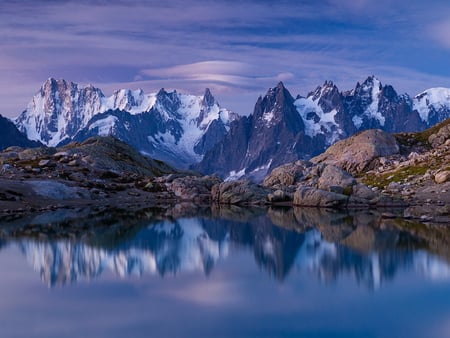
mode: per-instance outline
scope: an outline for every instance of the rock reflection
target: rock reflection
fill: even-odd
[[[450,256],[449,246],[450,230],[443,226],[433,226],[396,219],[384,219],[380,213],[372,211],[362,211],[346,214],[320,209],[280,208],[276,209],[222,208],[198,208],[194,213],[191,206],[179,205],[174,208],[163,207],[137,211],[111,210],[84,210],[49,213],[32,217],[3,220],[1,230],[1,248],[10,245],[18,246],[34,269],[49,286],[62,285],[69,283],[98,277],[105,271],[111,271],[119,277],[147,274],[164,275],[168,274],[175,275],[189,271],[199,271],[207,275],[213,270],[218,261],[227,257],[231,251],[252,252],[256,263],[261,269],[278,280],[283,281],[292,273],[312,274],[325,281],[332,282],[342,276],[351,277],[361,284],[371,288],[379,287],[399,274],[411,270],[433,278],[450,278],[449,260]]]

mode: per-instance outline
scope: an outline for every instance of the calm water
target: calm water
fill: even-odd
[[[96,212],[78,210],[57,212],[30,217],[4,220],[1,225],[0,260],[0,337],[298,337],[450,337],[450,231],[444,226],[429,226],[383,219],[376,213],[339,214],[309,209],[252,210],[248,209],[218,210],[196,210],[186,213],[187,207],[178,209],[152,210],[138,213]]]

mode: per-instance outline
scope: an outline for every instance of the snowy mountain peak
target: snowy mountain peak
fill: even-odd
[[[117,109],[129,111],[133,109],[134,107],[141,106],[145,98],[144,93],[142,89],[140,89],[133,91],[125,89],[121,89],[114,92],[112,96],[113,98],[113,104],[112,106],[117,108]]]
[[[88,137],[98,135],[112,135],[134,146],[139,150],[158,159],[165,160],[172,164],[185,167],[200,160],[205,151],[214,145],[227,132],[230,122],[238,118],[236,114],[220,107],[214,98],[210,90],[206,88],[204,96],[181,94],[174,90],[169,92],[162,88],[156,93],[147,94],[141,89],[134,90],[122,89],[113,92],[111,96],[105,97],[101,90],[92,86],[83,86],[64,80],[49,78],[31,100],[25,111],[15,119],[15,125],[31,139],[39,141],[49,146],[54,146],[74,140],[81,141]],[[209,131],[211,125],[215,126]]]
[[[420,117],[423,121],[427,121],[432,120],[432,122],[436,123],[435,120],[438,121],[442,120],[447,114],[450,109],[450,88],[436,87],[438,88],[431,88],[417,95],[413,99],[413,108],[419,113]]]
[[[104,96],[100,89],[95,88],[91,86],[85,87],[76,84],[62,79],[56,80],[53,78],[49,78],[35,95],[28,105],[26,110],[16,118],[15,122],[17,127],[28,136],[31,140],[40,141],[45,144],[52,146],[56,145],[65,139],[74,135],[79,128],[83,126],[101,109]]]
[[[260,98],[256,104],[254,112],[255,120],[259,122],[261,128],[273,128],[274,126],[285,122],[288,128],[293,128],[297,130],[303,129],[303,125],[299,124],[296,118],[297,114],[293,105],[294,100],[289,91],[285,87],[283,83],[279,82],[277,86],[269,89],[264,98]],[[293,122],[291,124],[287,121]]]
[[[305,134],[311,137],[314,137],[319,134],[326,134],[326,143],[330,145],[343,136],[343,132],[336,120],[336,115],[338,110],[342,110],[341,96],[338,87],[331,81],[325,81],[323,86],[318,86],[314,91],[309,93],[306,98],[300,97],[295,101],[295,105],[298,112],[305,124]]]

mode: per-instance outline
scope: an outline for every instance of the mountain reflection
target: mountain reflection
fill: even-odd
[[[284,209],[256,210],[234,209],[204,210],[197,213],[197,217],[175,217],[166,210],[153,211],[134,215],[121,215],[108,212],[88,217],[74,213],[69,215],[41,215],[33,219],[16,219],[2,223],[2,248],[12,245],[19,247],[32,267],[49,286],[63,285],[81,280],[90,280],[109,270],[119,277],[148,274],[163,276],[167,274],[176,275],[191,271],[198,271],[208,275],[218,263],[234,251],[242,251],[253,255],[256,263],[261,269],[278,280],[283,282],[292,273],[312,274],[325,281],[332,282],[342,276],[353,278],[359,283],[371,288],[377,288],[387,281],[406,271],[414,271],[431,278],[449,278],[450,273],[448,241],[450,233],[446,228],[382,218],[379,213],[363,212],[352,214],[342,214],[321,210],[288,208]],[[53,231],[59,229],[84,229],[74,234]]]

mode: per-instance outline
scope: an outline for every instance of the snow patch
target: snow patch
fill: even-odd
[[[237,171],[230,171],[229,175],[226,177],[224,181],[226,182],[233,181],[240,179],[241,177],[245,175],[246,168],[243,168],[242,170],[235,172]]]
[[[330,145],[340,139],[343,132],[339,127],[335,120],[337,112],[336,108],[329,112],[325,113],[319,104],[320,96],[315,99],[313,95],[311,95],[306,98],[299,98],[294,102],[297,111],[303,120],[305,127],[305,134],[311,137],[313,137],[319,134],[326,132],[330,134],[326,143]]]
[[[118,120],[116,116],[112,116],[110,115],[100,120],[96,121],[89,126],[89,130],[92,130],[97,129],[97,134],[100,136],[108,136],[113,134],[114,128]]]
[[[352,121],[355,127],[358,129],[362,126],[363,122],[363,120],[360,116],[356,115],[352,117]]]
[[[265,112],[263,115],[263,119],[268,123],[266,124],[271,124],[269,123],[273,120],[274,116],[274,112],[272,111],[268,111],[270,112]]]
[[[369,87],[370,88],[365,87],[364,89],[371,89],[371,99],[372,99],[371,103],[367,108],[363,114],[364,115],[374,119],[378,120],[381,126],[384,126],[385,122],[385,118],[381,113],[379,110],[379,98],[381,91],[381,84],[379,80],[375,78],[373,80],[373,86]]]

